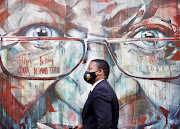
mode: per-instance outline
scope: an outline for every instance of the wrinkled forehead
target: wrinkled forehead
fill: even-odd
[[[113,28],[117,28],[118,29],[120,28],[134,18],[137,14],[140,15],[146,12],[146,17],[145,15],[144,19],[148,19],[148,16],[151,17],[153,16],[166,21],[170,21],[174,24],[179,26],[178,21],[178,16],[179,16],[178,12],[179,8],[177,0],[81,0],[73,7],[73,11],[76,13],[76,17],[73,23],[76,24],[80,25],[88,29],[88,33],[91,35],[104,36]],[[141,10],[145,11],[143,12],[139,11]]]
[[[61,5],[65,5],[66,1],[65,3],[65,0],[1,0],[1,5],[3,3],[7,6],[12,7],[12,5],[16,6],[20,4],[27,3],[40,4],[38,5],[42,4],[40,5],[47,5],[45,6],[51,5],[55,3],[57,3]]]
[[[49,10],[52,12],[56,13],[61,16],[64,17],[66,8],[64,7],[67,5],[76,9],[74,10],[78,10],[77,9],[81,12],[86,11],[84,12],[88,15],[99,15],[104,16],[108,19],[116,16],[116,18],[118,14],[119,16],[123,15],[126,15],[126,17],[130,17],[133,14],[137,13],[139,8],[141,8],[144,4],[149,3],[152,7],[159,8],[157,14],[159,13],[163,14],[162,10],[169,11],[167,15],[175,10],[178,10],[180,6],[179,5],[178,0],[80,0],[31,0],[1,0],[0,4],[1,10],[1,12],[6,8],[8,12],[13,12],[15,9],[20,8],[25,8],[25,5],[30,4],[41,7],[43,11],[47,11]],[[126,20],[122,18],[121,18],[119,19]],[[165,15],[161,16],[159,17],[165,17],[163,16]],[[173,9],[174,10],[169,10],[169,9]],[[47,8],[45,9],[42,8]],[[83,12],[82,15],[83,17]]]
[[[61,29],[64,28],[64,24],[68,25],[67,29],[73,25],[67,24],[69,21],[74,25],[77,25],[87,29],[89,34],[93,34],[99,36],[105,36],[105,32],[107,34],[109,30],[106,28],[119,28],[136,14],[140,9],[149,5],[151,6],[149,10],[144,10],[148,12],[148,15],[155,16],[167,21],[171,21],[175,25],[179,26],[179,7],[177,0],[151,0],[153,1],[147,0],[0,0],[0,26],[4,26],[5,30],[9,31],[34,23],[39,23],[41,22],[50,24]],[[156,8],[156,11],[152,10]],[[64,19],[67,19],[65,23]]]
[[[177,23],[179,26],[178,22],[179,16],[180,4],[178,1],[178,0],[142,0],[138,1],[132,0],[131,1],[127,0],[128,1],[119,1],[119,4],[117,1],[116,8],[113,8],[112,10],[107,17],[107,19],[106,23],[110,25],[108,26],[118,26],[127,20],[132,20],[133,17],[137,16],[137,12],[139,17],[140,16],[144,14],[143,13],[147,15],[143,18],[145,19],[154,16],[162,19],[168,21],[170,20]],[[109,9],[108,7],[107,9]],[[129,19],[130,18],[132,19]]]
[[[1,3],[0,2],[2,8],[6,8],[9,12],[11,12],[17,9],[18,8],[24,8],[25,6],[26,5],[31,4],[36,5],[42,7],[46,7],[48,11],[49,10],[52,10],[53,8],[55,9],[59,9],[57,8],[63,9],[63,6],[65,6],[65,1],[63,0],[55,0],[57,1],[51,0],[2,0]]]
[[[64,20],[66,17],[66,4],[64,0],[55,0],[57,1],[51,0],[2,0],[0,4],[0,25],[2,29],[1,31],[5,31],[4,33],[8,33],[20,28],[22,28],[28,26],[32,24],[40,24],[38,23],[48,24],[53,26],[62,30],[64,27]],[[3,32],[1,32],[2,33],[3,35]]]

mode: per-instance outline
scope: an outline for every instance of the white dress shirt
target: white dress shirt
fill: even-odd
[[[98,84],[99,83],[105,79],[102,79],[98,81],[93,84],[91,90],[90,89],[91,93],[93,90]]]

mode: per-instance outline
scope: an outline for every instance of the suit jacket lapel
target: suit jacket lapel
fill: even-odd
[[[105,81],[107,80],[104,80],[99,83],[97,85],[93,90],[90,95],[89,95],[87,100],[86,101],[82,111],[82,118],[83,120],[85,116],[87,111],[87,104],[89,103],[94,91],[95,91],[97,87],[101,82]]]

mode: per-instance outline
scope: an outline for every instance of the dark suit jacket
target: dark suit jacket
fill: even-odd
[[[82,114],[83,129],[117,129],[118,120],[119,114],[119,106],[117,98],[115,92],[106,80],[103,80],[96,86],[88,98],[84,106]]]

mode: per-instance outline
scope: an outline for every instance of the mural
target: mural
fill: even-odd
[[[83,76],[89,62],[93,59],[97,58],[107,60],[110,65],[111,72],[108,80],[116,92],[120,106],[120,113],[118,129],[163,129],[176,129],[180,128],[180,81],[179,77],[180,67],[180,33],[179,29],[180,25],[180,0],[66,0],[0,0],[0,32],[1,36],[0,47],[0,129],[68,129],[68,125],[73,125],[81,123],[81,112],[91,86],[83,80]]]

